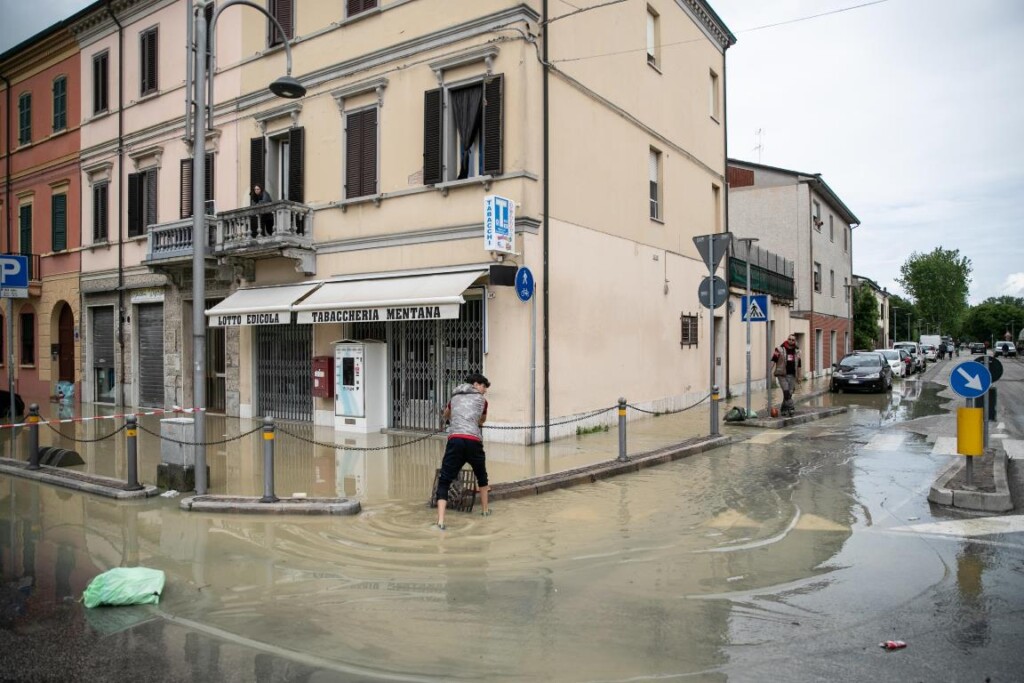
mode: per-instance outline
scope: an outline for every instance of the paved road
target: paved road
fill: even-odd
[[[0,603],[0,649],[8,678],[77,675],[83,680],[482,680],[628,681],[1017,680],[1024,661],[1024,516],[988,517],[935,508],[925,501],[929,484],[953,457],[901,425],[942,411],[941,384],[915,380],[899,383],[892,394],[824,397],[851,408],[845,415],[787,430],[732,428],[740,440],[732,446],[613,480],[498,504],[491,518],[453,514],[448,533],[429,530],[429,510],[404,500],[375,502],[356,518],[314,519],[183,515],[170,500],[129,506],[44,488],[19,480],[0,480],[0,551],[4,586]],[[167,571],[167,587],[160,607],[85,610],[74,600],[90,577],[109,567],[138,564]],[[877,643],[894,637],[909,642],[906,650],[883,652]],[[949,365],[936,364],[925,378],[941,379]]]

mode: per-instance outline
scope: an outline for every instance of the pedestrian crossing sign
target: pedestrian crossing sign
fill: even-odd
[[[768,299],[767,295],[742,296],[741,314],[742,312],[742,322],[767,322],[768,318]]]

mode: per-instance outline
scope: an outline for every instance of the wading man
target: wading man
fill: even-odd
[[[437,528],[445,530],[445,516],[450,486],[458,477],[463,466],[469,462],[476,477],[481,500],[482,515],[489,516],[488,497],[489,488],[482,437],[482,426],[486,420],[488,404],[485,395],[490,385],[486,377],[478,373],[473,373],[467,377],[464,384],[458,385],[444,410],[443,417],[450,422],[448,439],[441,466],[436,495],[438,516]]]

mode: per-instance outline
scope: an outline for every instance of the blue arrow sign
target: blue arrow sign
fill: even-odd
[[[516,275],[515,288],[518,298],[524,302],[528,302],[533,295],[535,287],[535,281],[531,270],[525,266],[519,268]]]
[[[985,366],[975,361],[965,361],[955,366],[952,370],[950,376],[950,388],[962,397],[970,399],[977,398],[985,394],[991,386],[992,380],[991,374]]]
[[[752,322],[767,322],[768,318],[768,295],[752,295],[749,297],[743,296],[741,300],[741,320],[745,323],[748,319]]]

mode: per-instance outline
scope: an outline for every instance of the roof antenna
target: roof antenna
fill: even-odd
[[[755,136],[757,144],[755,145],[754,149],[757,153],[758,164],[762,164],[762,154],[764,146],[763,141],[764,132],[762,128],[758,128],[755,132]]]

